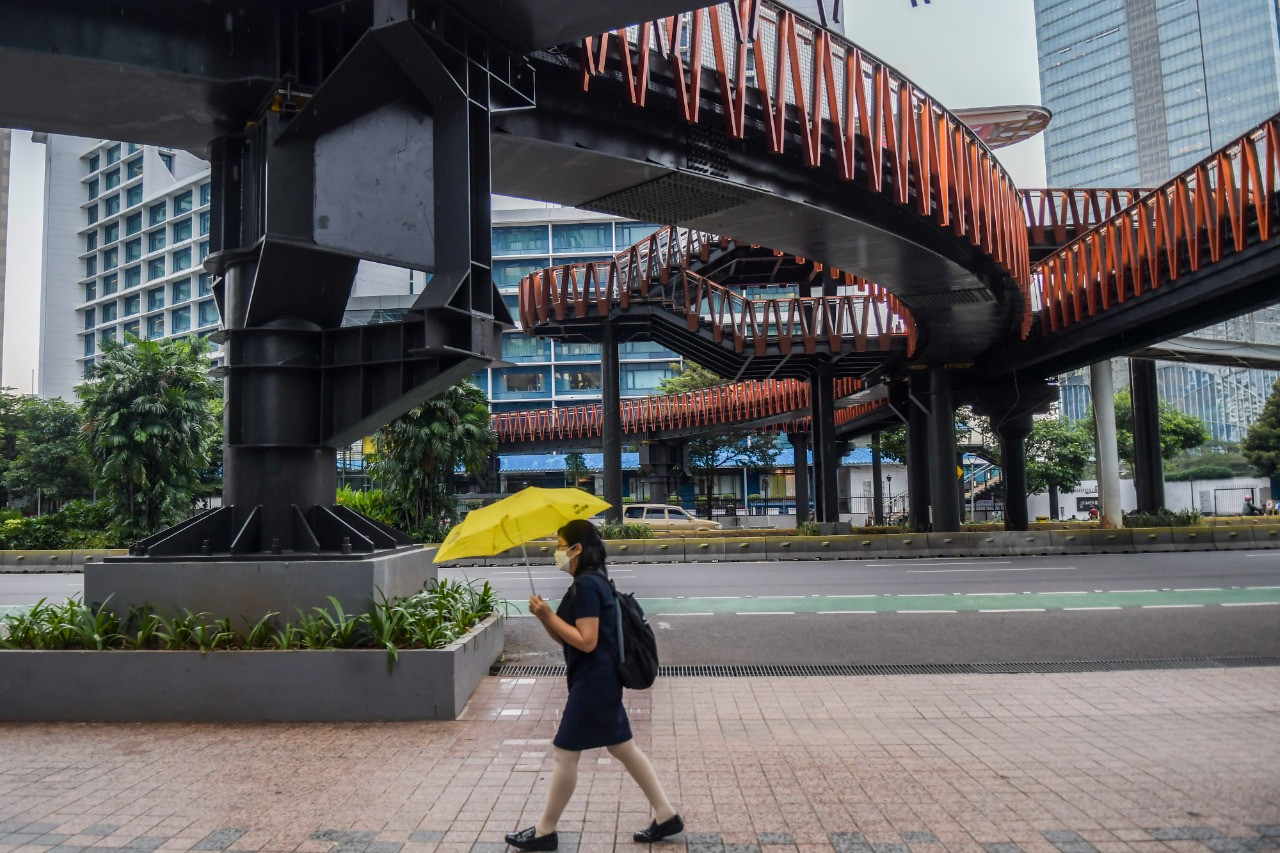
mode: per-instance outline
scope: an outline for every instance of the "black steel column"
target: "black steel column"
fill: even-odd
[[[881,444],[881,433],[877,431],[872,434],[871,444],[872,462],[872,473],[873,485],[872,498],[874,506],[873,515],[874,524],[883,525],[885,520],[882,475]]]
[[[809,518],[810,489],[808,459],[809,435],[801,433],[790,433],[787,437],[793,448],[794,458],[794,471],[797,508],[796,513],[797,524],[807,522]]]
[[[1026,453],[1025,440],[1032,428],[1033,418],[1029,412],[1011,418],[995,426],[1001,445],[1001,468],[1004,491],[1005,530],[1024,531],[1028,529],[1029,519],[1027,499]]]
[[[929,524],[930,495],[931,489],[927,413],[914,401],[908,401],[907,442],[907,465],[909,512],[908,525],[917,530],[923,529]]]
[[[604,499],[613,506],[604,514],[607,520],[620,521],[622,517],[622,480],[619,351],[611,321],[603,325],[602,348],[602,389],[603,429],[602,436],[604,479]]]
[[[840,460],[835,445],[835,405],[832,367],[825,363],[818,366],[810,376],[810,396],[814,462],[815,520],[821,522],[835,522],[839,520],[838,494],[838,473]]]
[[[959,530],[961,523],[959,494],[956,475],[957,451],[955,437],[955,411],[952,395],[951,377],[945,368],[937,367],[929,371],[930,391],[930,408],[928,420],[929,463],[931,478],[932,513],[932,529],[937,532],[951,532]]]
[[[1129,362],[1132,406],[1134,453],[1134,474],[1138,512],[1155,513],[1164,507],[1164,481],[1156,365],[1154,360],[1131,358]]]

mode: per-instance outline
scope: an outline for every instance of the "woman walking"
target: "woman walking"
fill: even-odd
[[[633,834],[636,842],[653,842],[684,831],[683,821],[668,800],[648,758],[635,743],[622,701],[622,688],[616,668],[619,643],[615,597],[606,576],[604,544],[596,527],[587,520],[573,520],[560,529],[556,565],[575,579],[555,613],[541,596],[531,595],[529,609],[554,639],[563,645],[568,673],[569,697],[554,741],[555,763],[543,815],[536,825],[506,836],[507,843],[520,850],[556,850],[558,846],[557,824],[576,787],[578,763],[583,750],[603,747],[624,766],[646,796],[656,816],[649,827]]]

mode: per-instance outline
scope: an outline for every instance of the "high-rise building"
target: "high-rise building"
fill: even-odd
[[[132,334],[145,339],[209,335],[220,327],[210,276],[201,266],[209,251],[210,179],[207,163],[181,150],[39,133],[36,138],[46,146],[46,170],[40,350],[40,395],[74,399],[74,387],[85,379],[105,343]],[[516,286],[523,275],[556,263],[607,259],[651,233],[657,226],[533,202],[495,198],[493,241],[495,278],[513,315],[518,314]],[[600,400],[601,391],[600,346],[530,338],[517,329],[504,336],[503,363],[476,375],[474,380],[489,393],[494,411],[573,405]],[[427,281],[425,273],[362,261],[344,322],[369,323],[398,319]],[[620,358],[623,397],[652,394],[680,356],[653,343],[623,343]]]
[[[4,316],[4,299],[6,284],[6,257],[9,192],[10,158],[12,135],[9,129],[0,128],[0,368],[3,364]]]
[[[1035,0],[1042,103],[1054,113],[1045,136],[1049,186],[1157,187],[1280,110],[1280,17],[1276,0]],[[1162,398],[1182,411],[1204,419],[1215,439],[1238,442],[1259,412],[1278,374],[1271,371],[1160,363],[1158,379]],[[1201,337],[1273,344],[1280,343],[1280,306],[1195,332]],[[1088,375],[1080,372],[1062,380],[1062,412],[1069,417],[1082,417],[1088,412]]]

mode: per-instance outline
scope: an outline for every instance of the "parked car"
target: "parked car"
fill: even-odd
[[[670,531],[706,531],[722,529],[719,522],[692,515],[681,507],[662,504],[635,504],[624,507],[623,522],[649,525],[655,532]]]

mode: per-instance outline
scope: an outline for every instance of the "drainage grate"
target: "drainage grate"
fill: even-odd
[[[729,665],[688,665],[660,666],[659,677],[816,677],[886,675],[1085,673],[1151,670],[1280,666],[1280,657],[1270,656],[1187,658],[1143,660],[926,664]],[[491,669],[491,674],[506,677],[565,677],[566,671],[563,665],[505,665]]]

